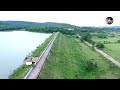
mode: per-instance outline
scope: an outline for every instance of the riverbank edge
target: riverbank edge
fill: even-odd
[[[17,69],[13,71],[13,73],[8,76],[8,79],[22,79],[26,75],[30,68],[32,67],[32,65],[28,66],[23,63],[20,67],[18,67]],[[42,43],[42,44],[37,46],[36,49],[34,51],[32,51],[31,56],[34,56],[34,53],[39,50],[39,55],[35,57],[39,57],[43,50],[45,49],[45,48],[51,40],[53,38],[54,34],[53,32],[52,35],[49,36],[49,38],[46,39],[44,43]],[[21,77],[20,75],[22,75]],[[23,67],[25,67],[23,68]],[[26,70],[28,70],[26,71]],[[17,77],[19,77],[17,78]],[[39,49],[40,49],[40,50]]]

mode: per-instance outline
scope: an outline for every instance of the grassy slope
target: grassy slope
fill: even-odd
[[[120,41],[120,37],[112,37],[114,38],[110,37],[112,38],[108,37],[108,39],[107,39],[93,38],[93,40],[97,42],[97,41],[101,41],[103,43],[105,41],[111,42],[108,44],[104,44],[105,46],[106,47],[102,50],[105,52],[110,55],[118,61],[120,62],[120,43],[114,43],[117,42],[119,39]]]
[[[32,65],[28,66],[24,64],[22,65],[21,66],[12,72],[14,73],[10,75],[9,78],[10,79],[19,79],[24,78],[24,77],[32,66],[30,66]]]
[[[59,34],[57,38],[54,43],[54,46],[53,46],[51,51],[47,59],[47,60],[44,65],[41,72],[40,71],[39,79],[65,79],[80,78],[84,79],[107,78],[120,78],[120,69],[118,68],[113,64],[107,60],[102,56],[94,51],[93,51],[87,46],[83,43],[82,43],[77,39],[73,38],[70,36],[66,36],[62,34]],[[86,61],[88,61],[91,60],[94,62],[96,62],[98,66],[97,70],[95,70],[91,72],[86,71],[84,68]]]
[[[12,73],[9,77],[9,79],[20,79],[24,77],[27,73],[31,67],[31,66],[32,65],[28,66],[25,64],[22,65]],[[47,38],[43,44],[38,46],[34,51],[33,51],[31,56],[35,57],[39,57],[42,52],[48,44],[54,35],[53,33],[49,38]]]

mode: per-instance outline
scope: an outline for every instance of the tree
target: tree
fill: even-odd
[[[76,36],[76,38],[79,38],[79,36]]]
[[[104,44],[103,44],[100,42],[99,41],[96,45],[97,48],[102,49],[104,48]]]
[[[120,40],[118,40],[118,43],[120,43]]]
[[[84,40],[90,42],[91,44],[91,38],[92,38],[91,34],[87,33],[86,33],[82,35],[81,38],[82,42]]]
[[[100,38],[106,38],[108,37],[104,34],[98,34],[97,37]]]
[[[90,71],[95,70],[97,67],[97,63],[93,63],[92,61],[87,61],[85,66],[85,70]]]

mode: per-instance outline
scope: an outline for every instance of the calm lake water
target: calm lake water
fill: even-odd
[[[26,31],[10,31],[8,32],[0,32],[0,79],[8,79],[8,77],[13,71],[14,70],[19,67],[19,66],[23,64],[23,61],[26,56],[27,55],[32,51],[36,49],[36,47],[44,42],[51,34],[39,33],[30,32]]]

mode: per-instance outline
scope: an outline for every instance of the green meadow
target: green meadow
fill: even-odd
[[[46,62],[45,62],[41,71],[39,75],[38,79],[119,79],[120,77],[120,69],[117,67],[111,62],[95,51],[82,42],[78,39],[71,35],[65,35],[60,33],[56,39],[50,52],[50,53],[47,58]],[[87,63],[90,62],[92,63]]]
[[[103,39],[95,37],[94,36],[93,41],[98,42],[100,41],[101,42],[104,44],[105,48],[104,47],[103,51],[110,55],[115,59],[120,62],[120,43],[118,43],[118,40],[120,40],[120,36],[117,36],[113,37],[108,37],[105,39]],[[105,42],[106,42],[108,43],[103,43]]]

